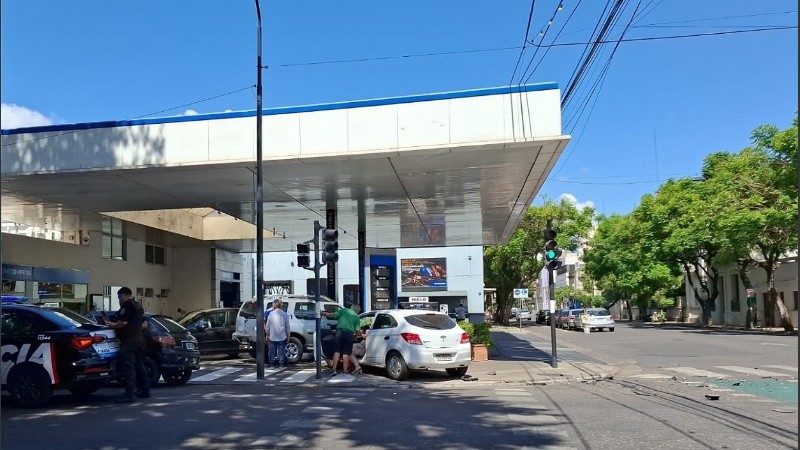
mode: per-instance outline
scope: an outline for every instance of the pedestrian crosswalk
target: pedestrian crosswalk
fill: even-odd
[[[765,365],[761,367],[729,366],[726,365],[722,366],[714,366],[704,369],[685,366],[680,366],[663,368],[666,373],[662,372],[658,373],[645,373],[634,375],[631,378],[652,379],[669,379],[673,377],[686,378],[699,377],[697,378],[730,379],[746,379],[750,378],[755,379],[771,378],[780,379],[788,381],[796,380],[798,375],[798,367],[785,365]]]
[[[263,380],[257,380],[256,367],[243,365],[222,367],[209,365],[193,373],[188,383],[193,384],[240,384],[255,383],[260,381],[268,384],[301,385],[306,383],[339,385],[358,384],[360,378],[349,374],[340,374],[331,378],[329,370],[323,370],[321,380],[316,379],[316,369],[290,368],[283,369],[265,368]]]

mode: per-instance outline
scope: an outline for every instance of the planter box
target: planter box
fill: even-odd
[[[471,360],[476,362],[487,361],[489,360],[489,347],[485,344],[472,344],[471,349],[472,349]]]

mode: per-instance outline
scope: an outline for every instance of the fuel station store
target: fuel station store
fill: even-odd
[[[277,289],[308,290],[309,272],[291,265],[297,244],[313,238],[314,222],[337,229],[340,254],[353,253],[322,271],[324,293],[339,302],[358,301],[365,310],[433,303],[452,311],[463,300],[470,314],[483,313],[482,246],[507,243],[570,139],[561,131],[560,90],[553,82],[263,110],[263,181],[265,279]],[[256,111],[237,111],[225,113],[2,130],[2,223],[57,231],[63,236],[91,235],[84,252],[73,251],[72,267],[86,267],[80,259],[99,255],[91,267],[90,296],[106,286],[152,287],[151,310],[174,314],[175,308],[196,309],[236,303],[253,292],[249,261],[243,262],[235,256],[254,253],[256,126]],[[3,263],[60,268],[61,242],[48,242],[32,253],[31,238],[5,239],[11,228],[4,228],[4,252],[15,258]],[[127,234],[115,235],[136,252],[122,271],[120,259],[103,265],[102,240],[106,235],[102,225],[109,217],[123,222]],[[149,247],[164,247],[165,266],[147,260]],[[62,283],[60,299],[69,280],[44,281]],[[134,283],[126,274],[137,274]]]

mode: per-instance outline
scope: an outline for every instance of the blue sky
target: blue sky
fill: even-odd
[[[564,114],[565,130],[574,137],[535,203],[565,195],[581,204],[590,202],[603,213],[627,213],[668,177],[697,175],[708,152],[737,151],[748,145],[751,129],[767,122],[786,128],[798,109],[798,34],[796,29],[702,37],[624,42],[619,47],[602,82],[581,109],[614,44],[606,44]],[[36,2],[2,1],[2,127],[129,119],[172,108],[156,116],[255,109],[256,13],[253,1],[64,1]],[[508,85],[520,54],[531,4],[527,1],[286,2],[262,1],[263,20],[264,86],[264,107],[319,103]],[[796,1],[711,0],[696,3],[683,0],[630,0],[609,36],[618,37],[639,4],[639,9],[625,38],[656,37],[797,25]],[[560,12],[556,0],[537,0],[528,39],[536,43],[581,43],[589,39],[606,2],[565,0]],[[554,46],[536,53],[530,82],[555,81],[565,91],[585,46]],[[383,57],[482,50],[438,56],[379,59]],[[367,58],[362,62],[292,65]],[[535,53],[530,45],[523,55],[523,67]],[[191,103],[233,91],[239,92],[195,104]],[[548,31],[540,42],[539,31]]]

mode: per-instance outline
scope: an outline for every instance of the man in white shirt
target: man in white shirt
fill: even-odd
[[[282,303],[280,299],[273,300],[273,309],[270,313],[265,324],[265,329],[267,337],[269,341],[268,356],[268,365],[277,368],[286,368],[286,356],[285,352],[286,346],[290,338],[290,321],[288,315],[282,308]]]

